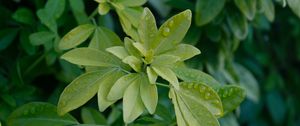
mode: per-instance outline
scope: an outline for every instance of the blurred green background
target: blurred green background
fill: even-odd
[[[300,2],[289,0],[248,0],[243,4],[242,0],[150,0],[142,7],[149,7],[154,14],[159,25],[171,16],[186,9],[191,9],[193,13],[193,23],[183,42],[194,45],[201,50],[202,54],[186,62],[188,66],[205,71],[224,84],[233,84],[240,85],[247,90],[247,98],[236,111],[220,120],[222,126],[300,126],[300,82]],[[47,0],[0,0],[0,121],[4,125],[11,112],[21,105],[34,101],[42,101],[56,105],[60,94],[66,85],[83,72],[80,68],[58,58],[63,52],[57,49],[57,44],[62,36],[77,25],[88,21],[81,17],[89,17],[99,4],[92,0],[75,0],[81,5],[74,5],[70,4],[72,0],[67,0],[61,11],[61,15],[53,20],[47,22],[47,15],[39,14],[37,10],[44,9]],[[97,23],[114,31],[122,38],[126,35],[123,32],[115,11],[110,11],[106,16],[96,15]],[[40,41],[35,41],[33,34],[39,31],[53,32],[53,37],[47,42],[42,37]],[[117,110],[108,110],[101,114],[106,118],[111,118],[112,113],[115,114]],[[116,120],[113,125],[121,125],[122,120],[120,116],[115,116]],[[85,106],[96,108],[95,98]],[[80,109],[71,113],[77,118],[80,118]],[[172,116],[171,106],[166,105],[160,108],[169,108]],[[169,102],[163,98],[160,102]],[[170,117],[172,123],[175,119]]]

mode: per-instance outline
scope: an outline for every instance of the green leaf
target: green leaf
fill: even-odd
[[[172,69],[176,75],[177,77],[186,82],[192,82],[203,83],[208,85],[214,88],[222,86],[221,85],[221,84],[211,76],[210,75],[203,72],[199,70],[194,69],[185,67],[176,67],[172,68]]]
[[[258,102],[260,98],[259,86],[257,81],[250,71],[246,69],[246,68],[239,64],[234,64],[234,68],[239,78],[239,81],[241,88],[242,86],[244,90],[245,88],[247,98],[248,98],[254,101],[254,102]]]
[[[33,33],[29,36],[30,42],[31,44],[36,46],[41,45],[47,42],[52,42],[53,40],[56,36],[53,32],[47,31],[42,31],[40,32]]]
[[[156,39],[152,42],[151,43],[150,47],[153,49],[155,49],[155,54],[159,54],[169,50],[173,48],[182,40],[187,32],[189,27],[190,27],[192,14],[190,10],[186,10],[172,17],[165,22],[159,29],[159,31],[157,35],[156,34]]]
[[[77,108],[83,105],[84,104],[94,96],[97,92],[102,80],[106,75],[112,71],[112,69],[104,69],[106,70],[102,70],[91,72],[86,73],[78,77],[69,84],[64,90],[61,95],[59,99],[58,106],[58,110],[59,115],[63,115],[68,112]]]
[[[195,47],[191,45],[185,44],[180,44],[176,47],[174,48],[176,49],[173,49],[165,53],[165,54],[172,55],[179,57],[180,57],[180,61],[183,61],[191,58],[201,53],[200,50]]]
[[[1,42],[0,47],[0,51],[4,50],[5,49],[12,43],[16,36],[18,31],[17,29],[9,28],[7,29],[1,29],[0,32],[0,44]]]
[[[147,2],[147,0],[133,0],[135,1],[131,0],[116,0],[113,2],[121,4],[128,7],[141,6]]]
[[[24,105],[18,108],[13,112],[11,114],[8,119],[7,124],[9,126],[35,126],[40,125],[45,126],[62,125],[60,126],[67,125],[72,125],[79,124],[74,117],[73,117],[69,114],[62,116],[57,115],[56,108],[54,105],[47,103],[37,102],[33,102]]]
[[[65,53],[65,54],[61,56],[61,58],[70,62],[74,64],[88,66],[94,66],[111,67],[115,67],[119,66],[121,62],[116,58],[111,56],[105,52],[98,50],[90,48],[84,47],[80,48],[77,48]]]
[[[107,3],[100,3],[98,6],[98,13],[101,15],[106,15],[110,10],[110,5]]]
[[[84,108],[82,109],[81,110],[81,117],[83,121],[83,123],[88,124],[107,124],[106,121],[105,117],[98,111],[92,108]]]
[[[164,79],[166,80],[173,85],[175,89],[179,89],[179,83],[177,78],[175,74],[170,68],[166,67],[162,67],[154,66],[156,67],[151,67],[156,73]]]
[[[21,30],[21,31],[19,35],[19,39],[21,46],[25,51],[28,55],[32,55],[36,53],[37,51],[37,50],[36,46],[33,46],[30,42],[30,40],[28,36],[30,35],[31,31],[28,29],[25,29]]]
[[[145,49],[149,50],[151,48],[149,47],[152,41],[154,41],[155,35],[157,34],[158,30],[156,24],[155,18],[152,13],[148,8],[145,8],[142,15],[140,22],[138,26],[138,33],[142,44],[144,45]]]
[[[246,95],[246,92],[241,88],[237,86],[231,85],[227,85],[229,86],[225,86],[218,89],[218,93],[222,101],[224,112],[224,114],[226,114],[232,111],[238,107],[244,99]]]
[[[117,69],[114,71],[109,73],[105,78],[101,80],[98,92],[98,105],[99,109],[101,112],[103,111],[112,104],[118,100],[108,100],[107,98],[110,91],[112,87],[118,79],[124,75],[125,75],[125,73]]]
[[[124,45],[126,49],[129,53],[129,54],[134,56],[137,57],[141,57],[140,54],[139,50],[136,49],[133,45],[134,41],[129,38],[126,37],[124,41],[125,44]]]
[[[300,18],[300,7],[299,4],[300,6],[300,1],[298,0],[287,0],[289,6],[294,13]]]
[[[274,4],[272,0],[260,0],[257,2],[261,2],[264,13],[269,21],[273,22],[275,18],[275,9]]]
[[[136,72],[140,72],[142,68],[141,69],[142,65],[142,61],[137,58],[134,56],[128,56],[122,60],[123,62],[131,66]]]
[[[51,18],[57,19],[63,14],[65,7],[65,5],[66,1],[64,0],[48,0],[45,6],[45,11],[48,17],[49,16]]]
[[[104,27],[97,27],[95,30],[93,37],[90,42],[89,47],[98,49],[102,50],[106,50],[104,49],[115,46],[119,46],[123,45],[123,44],[118,35],[109,29]]]
[[[180,90],[178,91],[182,97],[182,98],[192,100],[190,101],[194,101],[194,104],[201,104],[208,109],[211,113],[217,117],[219,117],[223,115],[223,108],[221,100],[217,93],[210,87],[208,85],[197,82],[195,83],[187,82],[184,82],[180,83]]]
[[[108,100],[112,100],[112,101],[121,99],[123,96],[125,91],[129,85],[133,83],[138,79],[140,75],[136,73],[132,73],[128,74],[118,79],[115,83],[110,90],[110,91],[107,97]]]
[[[107,47],[106,51],[109,52],[119,58],[122,59],[126,58],[128,55],[129,57],[129,55],[126,49],[124,48],[126,47],[120,46],[116,46],[108,48]]]
[[[180,59],[179,57],[172,55],[163,54],[161,55],[155,56],[153,62],[152,61],[151,66],[165,66],[172,65],[179,61]]]
[[[123,118],[125,123],[129,123],[133,121],[139,116],[143,113],[144,107],[142,100],[140,96],[140,90],[141,78],[137,79],[139,80],[134,81],[126,90],[124,94],[123,101]]]
[[[197,25],[200,26],[204,25],[210,22],[221,12],[224,7],[226,0],[211,0],[207,1],[201,0],[197,0],[196,5],[196,15],[195,20]]]
[[[83,42],[88,39],[88,38],[93,32],[95,28],[95,26],[90,24],[83,24],[85,25],[80,25],[73,29],[64,36],[61,40],[59,44],[59,48],[63,50],[65,50],[73,48],[77,46]]]
[[[230,11],[229,12],[227,18],[227,22],[229,26],[235,37],[241,40],[245,39],[247,37],[248,31],[248,24],[247,19],[243,16],[242,16],[240,12],[236,11],[232,11],[234,10]]]
[[[124,32],[133,39],[137,41],[138,39],[139,41],[139,38],[138,33],[136,29],[126,16],[122,11],[117,9],[116,11],[119,17],[120,22]]]
[[[29,25],[33,25],[35,22],[33,13],[27,8],[20,8],[16,10],[12,16],[13,19],[21,23]]]
[[[154,112],[155,112],[158,101],[158,93],[156,85],[150,83],[149,80],[146,75],[143,75],[142,79],[142,83],[140,85],[140,92],[141,98],[144,104],[144,105],[150,114],[154,114]]]
[[[174,105],[177,122],[178,125],[183,126],[219,126],[218,120],[216,118],[208,109],[201,104],[196,104],[194,100],[182,97],[182,95],[181,95],[172,89],[170,91],[170,98],[171,98]]]
[[[71,10],[78,24],[84,24],[89,22],[87,14],[85,13],[85,9],[83,0],[69,0]]]
[[[151,84],[156,84],[156,81],[158,76],[156,72],[150,67],[147,67],[146,70],[149,81]]]
[[[235,4],[243,14],[244,15],[248,18],[246,19],[252,20],[254,19],[256,12],[256,0],[234,0]]]
[[[134,41],[133,45],[140,53],[142,56],[147,56],[147,51],[141,43],[135,42]]]
[[[46,25],[51,31],[56,33],[57,31],[57,24],[54,18],[49,16],[45,10],[46,9],[41,9],[37,11],[37,15],[39,19],[40,19],[42,24]]]

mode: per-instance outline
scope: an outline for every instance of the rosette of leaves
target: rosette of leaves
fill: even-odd
[[[137,30],[138,37],[135,39],[125,37],[124,44],[121,44],[109,47],[104,50],[100,48],[93,48],[91,44],[87,47],[75,48],[65,53],[62,58],[72,63],[86,67],[86,72],[71,82],[64,90],[60,97],[58,105],[58,113],[62,115],[81,106],[97,94],[99,110],[103,111],[118,100],[123,99],[123,118],[125,123],[131,123],[137,118],[146,110],[151,114],[155,113],[156,108],[158,101],[158,96],[157,85],[165,86],[170,88],[170,96],[175,107],[176,116],[178,125],[219,125],[217,118],[235,109],[241,103],[245,96],[243,89],[235,86],[222,86],[210,76],[200,71],[176,65],[194,56],[200,54],[200,50],[190,45],[184,44],[180,44],[191,24],[191,10],[184,11],[170,18],[158,29],[153,15],[149,9],[145,8],[141,16]],[[159,76],[170,84],[162,84],[157,82]],[[61,43],[62,47],[74,47],[79,44],[76,41],[75,45],[68,46]],[[186,82],[179,82],[179,78]]]

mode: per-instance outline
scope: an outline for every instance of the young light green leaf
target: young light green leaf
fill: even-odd
[[[136,72],[140,72],[142,68],[141,69],[142,65],[142,61],[134,56],[128,56],[122,60],[123,62],[131,66]]]
[[[156,72],[150,67],[147,67],[146,70],[149,81],[151,84],[156,84],[156,81],[158,76]]]
[[[57,107],[53,105],[48,103],[38,102],[30,102],[32,103],[25,104],[18,108],[13,112],[11,114],[8,118],[7,122],[7,126],[36,126],[41,125],[45,126],[62,125],[72,125],[79,124],[76,119],[69,114],[67,114],[63,116],[59,116],[56,111]]]
[[[53,32],[47,31],[40,31],[42,32],[37,32],[32,34],[29,36],[30,42],[31,44],[37,46],[37,45],[41,45],[47,42],[51,42],[55,37],[55,34]]]
[[[136,29],[129,20],[124,13],[125,12],[121,12],[123,11],[117,9],[116,11],[119,17],[120,22],[124,32],[133,39],[137,41],[139,40],[139,38],[138,33]]]
[[[200,50],[195,47],[191,45],[185,44],[179,44],[176,48],[169,51],[163,54],[173,55],[179,57],[180,57],[180,61],[183,61],[191,58],[201,53]]]
[[[237,86],[230,85],[222,87],[218,89],[218,94],[220,97],[222,101],[224,112],[224,114],[228,113],[232,111],[237,108],[244,99],[246,95],[246,92],[241,88]]]
[[[139,74],[135,73],[132,73],[128,74],[118,79],[115,84],[114,84],[110,90],[110,91],[107,97],[108,100],[118,100],[122,98],[124,94],[124,93],[128,86],[134,82],[139,78]]]
[[[105,110],[108,107],[115,102],[117,101],[115,100],[108,100],[107,98],[110,91],[112,87],[118,79],[124,75],[125,75],[125,73],[121,71],[117,70],[114,71],[110,73],[104,78],[101,80],[98,92],[98,105],[99,109],[101,112]]]
[[[172,69],[176,75],[177,77],[186,82],[194,82],[203,83],[208,85],[214,88],[222,86],[221,85],[221,84],[211,76],[199,70],[194,69],[185,67],[176,67],[172,68]]]
[[[145,49],[149,50],[150,49],[149,47],[152,41],[154,41],[155,35],[157,34],[158,30],[156,24],[155,18],[152,13],[148,8],[145,8],[142,15],[140,22],[138,26],[138,33],[142,44],[144,45]]]
[[[234,0],[235,4],[243,14],[244,15],[248,18],[246,19],[252,20],[254,19],[256,12],[256,0]]]
[[[12,16],[13,19],[21,23],[29,25],[33,25],[34,23],[35,22],[33,13],[27,8],[20,8],[16,10]]]
[[[85,13],[85,9],[83,0],[69,0],[70,6],[70,7],[75,18],[78,24],[84,24],[89,22],[87,14]]]
[[[184,37],[187,32],[189,27],[190,27],[192,14],[190,10],[186,10],[174,16],[169,19],[160,27],[157,35],[155,40],[152,42],[151,43],[150,48],[155,49],[155,54],[159,54],[171,49],[179,43]]]
[[[124,40],[125,45],[124,43],[124,45],[126,49],[129,53],[129,54],[134,56],[137,57],[141,57],[139,52],[133,45],[134,41],[129,38],[126,37]]]
[[[134,28],[137,28],[140,20],[142,18],[140,18],[142,14],[143,10],[143,8],[141,7],[125,7],[122,11],[125,16],[126,16],[128,20],[132,25]]]
[[[133,0],[135,1],[131,0],[116,0],[113,2],[121,4],[125,6],[130,7],[141,6],[147,2],[147,0]]]
[[[69,84],[64,90],[61,95],[59,99],[58,106],[58,110],[57,110],[59,115],[63,115],[68,112],[77,108],[81,106],[87,102],[89,100],[97,93],[100,83],[99,81],[103,78],[103,76],[113,70],[110,69],[107,69],[103,70],[85,73],[78,77]]]
[[[125,123],[129,123],[135,120],[137,117],[141,115],[144,109],[144,106],[142,100],[140,96],[140,85],[142,81],[140,77],[139,79],[133,82],[126,90],[124,94],[123,101],[123,118]]]
[[[162,67],[154,66],[156,67],[151,67],[156,73],[164,79],[168,81],[168,82],[174,86],[174,88],[178,90],[180,87],[179,88],[179,83],[177,78],[175,74],[170,68],[166,67]]]
[[[218,120],[216,118],[208,109],[201,104],[196,104],[194,100],[187,98],[182,97],[182,95],[181,95],[172,89],[170,91],[170,95],[175,109],[176,117],[178,125],[183,126],[219,126]]]
[[[45,11],[47,15],[50,18],[58,19],[63,13],[65,8],[65,5],[66,1],[64,0],[48,0],[45,6]]]
[[[99,111],[92,108],[84,108],[82,109],[81,110],[81,116],[83,123],[88,124],[101,124],[99,125],[104,124],[102,125],[108,124],[105,122],[107,122],[105,118]]]
[[[73,29],[64,36],[61,40],[59,44],[59,48],[63,50],[65,50],[73,48],[77,46],[83,42],[88,39],[88,38],[93,32],[95,28],[95,26],[90,24],[83,24],[85,25],[80,25]]]
[[[195,20],[197,25],[200,26],[204,25],[212,21],[221,11],[224,7],[226,0],[211,0],[207,1],[201,0],[197,0],[196,5],[196,16]]]
[[[248,33],[248,24],[247,19],[243,16],[242,16],[240,12],[236,11],[232,11],[234,10],[230,11],[229,16],[228,14],[227,21],[229,26],[235,37],[241,40],[246,38]]]
[[[177,92],[180,93],[181,97],[185,99],[191,99],[189,100],[194,101],[195,104],[201,104],[208,109],[211,113],[217,117],[219,117],[223,115],[223,109],[221,100],[217,93],[210,87],[205,84],[200,83],[196,82],[197,83],[186,82],[180,83],[180,85],[181,89]]]
[[[153,62],[152,61],[151,66],[163,66],[172,65],[179,61],[180,59],[179,57],[171,55],[162,54],[162,55],[155,56]]]
[[[126,49],[124,48],[126,47],[120,46],[116,46],[108,48],[107,47],[106,51],[109,52],[119,58],[122,59],[126,58],[128,55],[129,57],[129,55]]]
[[[155,112],[158,101],[158,93],[156,85],[150,84],[148,77],[145,75],[143,75],[142,79],[142,83],[140,85],[140,92],[141,98],[144,104],[144,105],[150,114],[153,114]]]
[[[95,30],[93,37],[89,45],[89,47],[98,49],[105,50],[107,48],[114,46],[118,46],[123,45],[122,41],[120,39],[117,34],[110,30],[110,29],[103,27],[97,27]]]
[[[147,51],[142,44],[138,42],[134,42],[133,45],[140,53],[142,56],[146,56],[147,55]]]
[[[300,7],[299,4],[300,6],[300,1],[298,0],[287,0],[289,6],[294,13],[300,18]]]
[[[91,48],[84,47],[80,48],[77,48],[70,51],[61,56],[61,58],[70,62],[74,64],[88,66],[94,66],[111,67],[118,66],[120,65],[120,61],[116,58],[109,55],[105,52],[100,51],[100,50],[93,49]]]
[[[106,15],[110,10],[110,5],[107,3],[100,3],[98,6],[98,13],[101,15]]]
[[[273,22],[275,18],[275,9],[274,4],[272,0],[260,0],[257,2],[261,2],[263,9],[264,13],[269,21]]]

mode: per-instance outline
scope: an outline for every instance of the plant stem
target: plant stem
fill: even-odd
[[[90,14],[92,15],[89,15],[88,19],[91,20],[92,20],[94,16],[96,16],[98,12],[98,8],[97,8]]]
[[[161,83],[155,83],[158,85],[164,87],[170,88],[169,85],[168,85]]]
[[[35,66],[39,64],[46,55],[46,53],[42,55],[36,60],[24,71],[24,75],[27,75]]]

